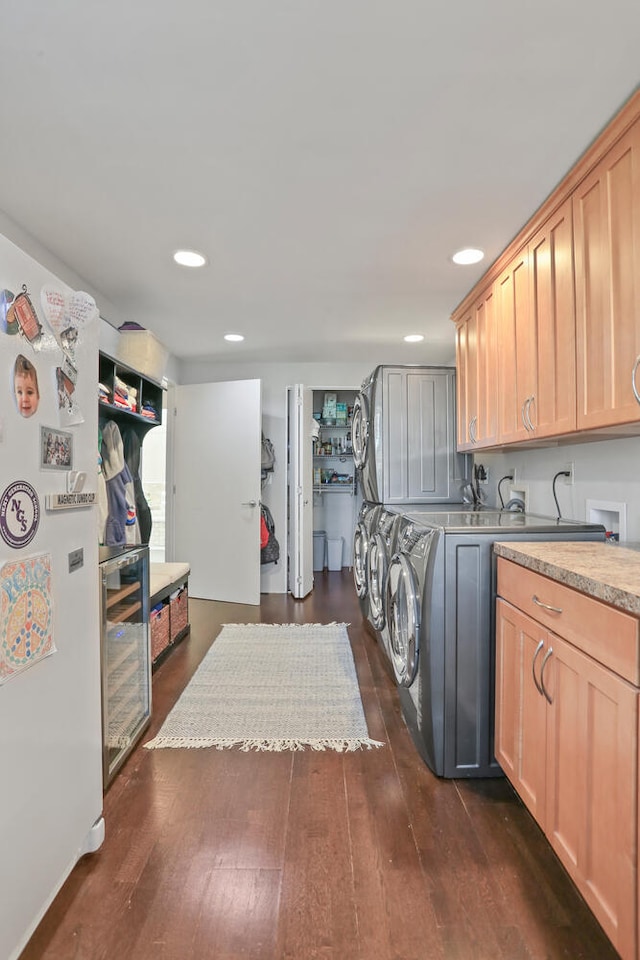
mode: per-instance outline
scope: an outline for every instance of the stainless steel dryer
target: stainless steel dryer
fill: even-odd
[[[494,757],[494,650],[496,573],[492,545],[497,540],[604,540],[605,527],[526,514],[486,510],[445,512],[414,511],[405,515],[406,522],[400,534],[387,576],[387,615],[390,633],[390,651],[404,717],[417,749],[429,767],[440,777],[489,777],[503,773]]]
[[[462,481],[469,475],[469,458],[456,453],[455,368],[424,366],[381,366],[377,367],[363,383],[354,403],[352,437],[355,467],[359,470],[364,499],[389,505],[411,503],[460,502]]]
[[[396,511],[389,510],[382,506],[378,515],[375,530],[368,554],[369,609],[368,620],[386,656],[390,659],[389,642],[389,634],[386,613],[386,583],[389,564],[395,550],[398,529],[403,524],[403,517]]]
[[[369,619],[369,585],[368,566],[369,554],[376,527],[378,516],[382,508],[380,504],[363,500],[354,530],[353,545],[353,570],[354,582],[363,618]]]

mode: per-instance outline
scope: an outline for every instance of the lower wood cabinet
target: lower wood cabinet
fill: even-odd
[[[508,778],[545,833],[551,845],[619,953],[625,959],[638,957],[638,888],[637,865],[638,837],[638,620],[509,561],[499,557],[496,620],[496,756]],[[602,663],[593,654],[593,622],[579,622],[587,609],[602,617],[609,628],[601,635]],[[629,660],[618,673],[607,660],[609,639],[622,636]],[[532,603],[540,608],[540,620],[520,608]],[[582,651],[575,640],[584,633],[590,653]],[[619,649],[612,656],[617,669],[621,654]],[[589,599],[584,608],[576,598]]]

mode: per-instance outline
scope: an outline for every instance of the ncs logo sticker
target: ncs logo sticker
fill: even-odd
[[[34,488],[27,481],[15,481],[6,488],[0,499],[0,534],[5,542],[13,548],[22,548],[32,541],[36,533],[40,519],[40,506],[38,497]]]

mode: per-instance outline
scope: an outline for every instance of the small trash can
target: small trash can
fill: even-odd
[[[326,540],[326,531],[322,530],[313,531],[313,571],[323,571],[325,564]]]
[[[342,569],[342,559],[344,538],[339,537],[337,538],[328,538],[327,542],[328,562],[328,569],[331,571],[338,571]]]

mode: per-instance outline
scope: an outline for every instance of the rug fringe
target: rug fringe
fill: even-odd
[[[282,630],[283,629],[299,629],[325,627],[347,627],[351,625],[349,622],[339,622],[334,621],[326,623],[315,622],[303,623],[222,623],[221,627],[243,627],[241,628],[251,627],[268,629],[270,628]]]
[[[384,743],[370,738],[302,740],[280,739],[230,739],[208,738],[176,738],[158,736],[144,744],[145,749],[170,748],[202,748],[215,747],[219,750],[232,748],[236,747],[245,752],[253,751],[268,752],[301,751],[309,748],[315,751],[321,751],[330,750],[340,752],[352,752],[362,748],[370,749],[385,746]]]

